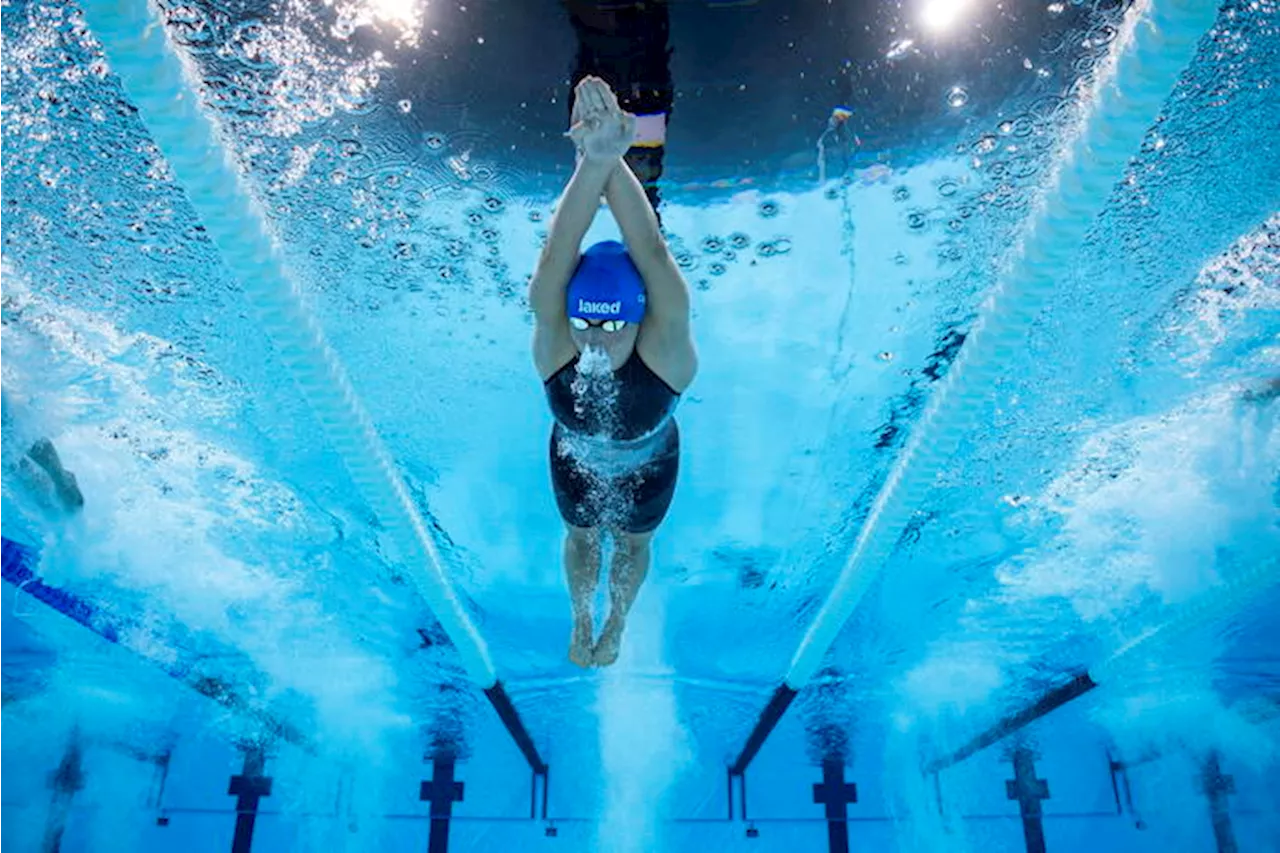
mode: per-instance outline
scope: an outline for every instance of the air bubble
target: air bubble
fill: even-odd
[[[1054,95],[1045,95],[1032,102],[1028,109],[1029,117],[1033,120],[1053,120],[1062,116],[1068,108],[1067,99]]]
[[[1017,193],[1015,188],[1012,184],[1006,183],[1001,183],[995,187],[992,191],[984,195],[984,199],[994,206],[1002,208],[1006,208],[1015,203],[1017,199]]]
[[[271,65],[264,55],[262,39],[265,28],[261,21],[251,19],[240,23],[233,32],[230,46],[235,57],[245,64],[251,67],[263,67]]]
[[[969,101],[969,96],[966,90],[958,85],[950,89],[947,95],[947,102],[950,107],[958,109],[965,106]]]
[[[723,275],[727,269],[725,265],[717,262],[710,265],[708,269],[711,275],[718,276]]]
[[[1012,176],[1017,179],[1025,179],[1030,178],[1037,174],[1039,170],[1039,162],[1031,157],[1020,157],[1011,161],[1009,171]]]
[[[1073,64],[1073,69],[1077,75],[1083,76],[1092,72],[1097,60],[1096,56],[1090,55],[1085,55],[1076,60]]]
[[[491,213],[495,213],[503,209],[504,203],[502,199],[496,196],[489,196],[484,199],[483,205],[486,211]]]
[[[701,248],[704,253],[713,254],[720,252],[723,248],[724,244],[720,238],[712,236],[705,237],[701,244]]]
[[[758,214],[763,218],[774,218],[780,211],[780,206],[776,201],[770,200],[764,200],[758,207]]]
[[[891,61],[896,61],[906,56],[911,50],[914,43],[912,39],[901,39],[892,44],[885,55],[885,59]]]
[[[1115,39],[1118,33],[1116,28],[1108,24],[1104,24],[1092,31],[1091,40],[1095,47],[1100,47],[1110,43]]]
[[[213,39],[212,27],[204,12],[194,5],[183,5],[172,9],[167,16],[166,22],[168,32],[182,46],[190,48],[200,48],[209,46]]]
[[[950,179],[945,179],[938,184],[937,191],[943,197],[952,197],[959,189],[959,185],[957,181]]]
[[[412,108],[412,102],[406,98],[398,101],[397,105],[400,112],[406,114],[410,112]]]
[[[446,139],[442,134],[436,133],[428,133],[423,136],[423,141],[426,147],[430,150],[437,151],[443,149],[446,143]]]
[[[909,199],[911,194],[909,188],[904,185],[901,185],[893,189],[892,197],[895,202],[903,202]]]
[[[751,245],[751,240],[747,234],[740,232],[736,232],[729,237],[730,245],[737,250],[742,250],[747,248]]]

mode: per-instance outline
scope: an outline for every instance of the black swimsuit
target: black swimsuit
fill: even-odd
[[[680,396],[634,352],[618,370],[595,373],[579,370],[580,357],[576,357],[544,382],[547,398],[556,422],[550,441],[551,472],[558,508],[566,523],[583,529],[609,525],[634,533],[652,532],[664,518],[673,497],[678,470],[679,435],[673,412]]]

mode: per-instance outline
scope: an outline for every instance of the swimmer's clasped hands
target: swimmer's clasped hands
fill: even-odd
[[[607,83],[598,77],[587,76],[580,81],[576,89],[576,99],[571,119],[572,127],[564,135],[570,137],[581,155],[591,160],[611,161],[621,157],[629,150],[635,137],[636,116],[621,109],[614,93]]]

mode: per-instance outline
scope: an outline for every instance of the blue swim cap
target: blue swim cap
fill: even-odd
[[[618,319],[637,324],[644,318],[646,304],[645,286],[641,276],[622,243],[610,240],[596,243],[583,254],[567,287],[567,316],[596,320]]]

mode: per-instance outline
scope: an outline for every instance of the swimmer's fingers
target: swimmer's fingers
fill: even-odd
[[[609,107],[609,99],[612,94],[607,84],[602,80],[596,78],[593,85],[586,93],[587,102],[591,112],[595,113],[608,111]]]
[[[570,118],[570,129],[580,126],[587,126],[594,123],[598,123],[608,115],[606,111],[584,105],[580,99],[575,105]]]
[[[578,85],[578,98],[583,104],[584,112],[613,112],[619,110],[618,101],[611,88],[603,79],[595,76],[586,76]]]
[[[562,135],[576,139],[589,128],[593,121],[597,121],[601,110],[598,95],[598,84],[603,82],[596,78],[588,76],[583,78],[575,89],[575,97],[570,119],[570,129]]]
[[[572,140],[577,151],[581,154],[587,149],[588,141],[591,137],[599,134],[602,122],[602,116],[598,115],[587,115],[581,120],[573,124],[563,136]]]
[[[611,114],[606,110],[595,108],[585,108],[580,111],[575,109],[574,114],[571,118],[570,130],[563,135],[567,136],[575,136],[591,132],[603,125],[611,118]]]
[[[571,138],[576,142],[580,142],[582,138],[592,132],[594,128],[598,127],[600,123],[600,117],[596,115],[587,114],[580,117],[572,123],[569,129],[562,134],[564,137]]]
[[[599,93],[601,109],[611,114],[621,114],[625,112],[621,106],[619,101],[613,89],[602,80],[599,89]]]
[[[576,89],[579,99],[593,99],[598,93],[599,89],[602,85],[607,85],[600,77],[593,75],[586,75],[579,82]]]
[[[595,94],[599,78],[588,75],[580,80],[575,89],[575,101],[572,113],[574,123],[581,117],[595,109]]]

